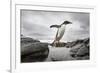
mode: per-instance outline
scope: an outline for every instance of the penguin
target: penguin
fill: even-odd
[[[53,28],[54,27],[58,29],[54,40],[52,44],[55,46],[56,46],[57,42],[58,44],[61,38],[62,38],[64,34],[66,29],[66,25],[71,24],[73,23],[69,21],[65,21],[60,25],[51,25],[50,28]]]

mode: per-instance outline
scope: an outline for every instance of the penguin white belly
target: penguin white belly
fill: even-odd
[[[57,38],[61,39],[64,34],[65,30],[65,26],[67,25],[63,25],[58,29],[58,33]]]

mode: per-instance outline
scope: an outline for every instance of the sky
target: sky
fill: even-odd
[[[60,12],[56,11],[58,12],[54,11],[44,11],[28,10],[21,10],[21,34],[24,34],[22,35],[27,36],[35,39],[42,40],[54,40],[57,30],[57,28],[50,28],[51,25],[56,25],[54,24],[59,25],[63,23],[63,22],[67,20],[68,21],[72,22],[72,24],[66,25],[66,29],[64,35],[61,40],[62,41],[67,41],[65,42],[73,41],[78,39],[82,39],[90,37],[89,36],[89,13],[72,12]]]

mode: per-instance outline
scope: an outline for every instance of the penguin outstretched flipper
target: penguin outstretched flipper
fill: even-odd
[[[54,27],[58,28],[62,26],[58,25],[51,25],[50,28]]]

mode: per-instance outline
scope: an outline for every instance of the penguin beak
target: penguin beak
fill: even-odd
[[[70,24],[72,24],[72,22],[67,23]]]

